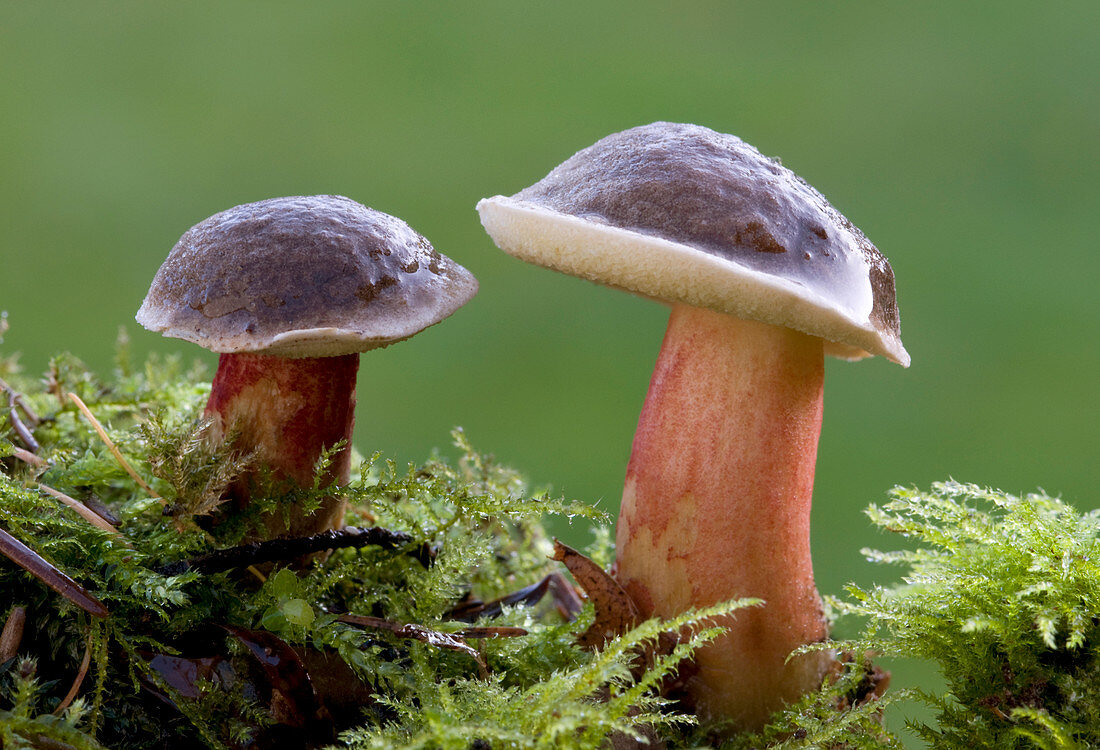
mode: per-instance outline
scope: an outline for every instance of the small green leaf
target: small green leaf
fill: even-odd
[[[315,613],[313,609],[307,601],[299,598],[285,600],[280,608],[287,621],[294,625],[306,627],[313,623],[315,617]]]
[[[268,594],[277,599],[281,599],[291,597],[297,594],[300,590],[300,583],[295,573],[288,569],[282,568],[270,576],[265,584],[265,588]]]

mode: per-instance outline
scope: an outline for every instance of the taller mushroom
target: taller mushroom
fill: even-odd
[[[406,339],[449,316],[477,293],[477,281],[467,270],[434,250],[428,241],[399,219],[338,195],[274,198],[237,206],[200,222],[184,234],[159,269],[135,319],[145,327],[221,353],[205,413],[212,418],[215,437],[233,432],[239,447],[250,452],[278,478],[301,487],[312,487],[317,462],[324,452],[332,453],[326,484],[348,482],[359,353]],[[310,534],[342,526],[345,501],[334,494],[312,515],[293,507],[287,524],[280,513],[266,518],[265,536]],[[240,506],[250,502],[248,478],[231,490]]]
[[[819,685],[832,657],[822,651],[786,661],[794,648],[826,638],[826,625],[813,578],[809,537],[812,486],[822,414],[824,353],[851,360],[878,354],[907,367],[910,359],[900,340],[893,273],[887,261],[863,235],[806,182],[738,138],[693,125],[660,122],[613,134],[574,155],[537,183],[511,197],[496,196],[478,203],[483,225],[499,247],[524,260],[666,302],[671,306],[670,320],[634,438],[617,529],[617,575],[643,613],[668,617],[690,608],[750,595],[766,600],[762,608],[743,610],[725,623],[727,635],[697,653],[698,674],[689,686],[703,716],[731,719],[742,728],[761,727],[769,713]]]

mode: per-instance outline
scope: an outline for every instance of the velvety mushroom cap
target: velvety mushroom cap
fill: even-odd
[[[529,262],[664,301],[682,303],[798,330],[824,339],[827,353],[851,360],[878,353],[907,367],[910,359],[901,342],[892,268],[867,238],[800,177],[736,137],[694,125],[659,122],[613,134],[572,156],[539,182],[510,197],[495,196],[477,204],[483,225],[500,248]]]
[[[188,230],[175,245],[156,275],[136,318],[144,327],[222,353],[250,352],[295,357],[335,356],[363,351],[403,340],[451,315],[477,292],[477,281],[467,270],[434,250],[428,241],[401,220],[338,195],[277,198],[238,206],[210,217]]]

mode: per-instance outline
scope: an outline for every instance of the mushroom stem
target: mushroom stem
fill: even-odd
[[[220,441],[227,433],[236,433],[236,445],[245,451],[254,451],[257,464],[271,470],[276,480],[285,480],[299,487],[312,487],[317,463],[323,452],[343,443],[330,462],[323,484],[346,484],[350,477],[350,443],[354,422],[355,386],[359,354],[311,358],[290,358],[247,353],[222,354],[204,414],[214,417],[213,438]],[[307,516],[298,508],[292,510],[288,525],[279,513],[266,520],[266,537],[313,534],[342,526],[346,500],[340,496],[326,497],[318,511]],[[231,495],[240,508],[250,504],[251,477],[245,476],[232,487]]]
[[[792,649],[826,638],[826,624],[813,578],[809,539],[812,485],[822,413],[823,345],[820,339],[787,329],[680,304],[674,306],[634,440],[617,530],[618,576],[643,613],[668,617],[691,608],[749,596],[765,599],[763,607],[744,609],[721,623],[729,632],[697,652],[698,675],[688,684],[702,716],[731,719],[742,729],[760,728],[770,713],[819,685],[832,657],[821,651],[785,662]]]

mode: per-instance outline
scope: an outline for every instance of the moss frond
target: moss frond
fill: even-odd
[[[609,642],[603,650],[583,656],[580,663],[544,676],[525,688],[509,686],[501,676],[486,681],[462,679],[441,682],[418,680],[426,689],[411,700],[389,703],[396,717],[375,728],[361,728],[342,735],[342,741],[356,750],[391,748],[467,748],[474,746],[516,750],[602,748],[614,734],[640,739],[655,737],[651,732],[694,724],[694,717],[674,711],[657,690],[658,683],[672,675],[694,649],[716,636],[720,629],[705,627],[711,618],[730,613],[745,605],[741,600],[682,615],[669,621],[649,620]],[[691,628],[692,635],[639,673],[640,654],[653,647],[661,633]],[[427,662],[421,657],[412,659],[413,672],[427,668]]]
[[[210,443],[201,413],[209,391],[200,370],[165,357],[134,365],[120,336],[115,374],[101,378],[68,354],[51,359],[45,378],[26,378],[12,357],[0,358],[0,375],[19,396],[33,440],[0,422],[0,526],[106,606],[110,616],[98,619],[15,564],[0,563],[0,615],[21,606],[27,622],[14,657],[0,665],[0,740],[5,748],[53,744],[83,749],[239,747],[309,727],[315,745],[331,740],[346,748],[584,748],[661,743],[669,750],[720,745],[716,726],[703,727],[668,691],[686,658],[718,632],[708,623],[748,602],[732,602],[663,622],[647,621],[591,652],[575,642],[595,619],[591,604],[569,622],[550,601],[523,598],[562,569],[548,558],[552,548],[543,521],[552,516],[596,522],[588,557],[605,568],[615,555],[603,512],[527,486],[521,475],[473,448],[461,430],[452,435],[459,457],[403,465],[376,454],[358,458],[349,484],[276,491],[245,457]],[[933,661],[947,680],[947,692],[901,694],[931,704],[937,719],[913,731],[935,748],[1100,748],[1100,512],[1084,513],[1042,493],[1021,497],[949,481],[926,492],[898,487],[885,505],[867,511],[875,524],[910,539],[911,549],[864,554],[903,571],[898,586],[850,587],[846,597],[829,602],[834,612],[866,618],[867,630],[857,642],[827,647]],[[820,690],[777,714],[761,733],[727,740],[727,748],[867,748],[900,746],[878,721],[900,696],[864,701],[869,666],[850,662]],[[381,528],[390,542],[343,547],[311,561],[206,571],[192,565],[237,542],[262,514],[284,512],[290,501],[308,506],[333,492],[349,499],[348,525]],[[245,472],[258,476],[262,491],[253,510],[235,515],[220,504],[226,488]],[[108,516],[118,533],[95,526],[40,486],[63,492]],[[122,454],[119,462],[66,395],[79,394]],[[54,716],[89,650],[91,666],[75,702]],[[314,711],[303,677],[310,676],[332,713]],[[658,636],[669,631],[686,634],[670,647]],[[512,605],[481,606],[518,591]],[[474,624],[454,616],[457,610],[482,614]],[[259,660],[263,646],[279,658]]]
[[[10,661],[0,669],[0,695],[10,707],[0,710],[0,748],[30,748],[41,747],[45,737],[77,750],[107,750],[86,731],[89,709],[84,700],[77,699],[58,715],[44,709],[47,691],[37,676],[37,661],[29,657]]]
[[[849,599],[832,603],[840,611],[869,618],[870,628],[862,644],[892,655],[924,659],[938,664],[948,686],[945,696],[923,695],[938,712],[938,726],[920,728],[920,733],[933,747],[1041,747],[1100,746],[1100,512],[1081,513],[1062,500],[1039,493],[1019,497],[969,484],[947,482],[935,484],[929,492],[897,487],[886,505],[867,510],[874,524],[915,541],[915,549],[890,552],[864,550],[870,560],[904,567],[903,584],[893,587],[849,588]]]
[[[346,487],[311,486],[292,492],[294,502],[307,503],[333,491],[349,498],[351,523],[384,527],[411,540],[402,550],[370,546],[338,550],[306,571],[272,570],[262,584],[245,571],[164,573],[165,565],[196,558],[234,540],[234,532],[210,528],[202,519],[251,460],[209,444],[201,411],[209,390],[177,359],[154,359],[134,367],[121,341],[115,378],[99,378],[71,356],[54,357],[44,379],[28,379],[9,367],[10,382],[38,417],[33,429],[43,467],[16,459],[14,435],[0,434],[0,525],[105,603],[111,615],[100,625],[15,565],[0,565],[0,604],[5,612],[16,603],[26,609],[29,626],[19,645],[20,654],[34,655],[45,683],[21,682],[20,692],[0,698],[6,728],[16,720],[50,724],[44,735],[64,743],[71,732],[48,718],[90,641],[93,667],[84,685],[79,724],[87,746],[136,747],[171,736],[170,746],[230,746],[249,733],[245,724],[261,732],[268,706],[242,694],[256,668],[220,626],[267,632],[291,647],[334,656],[370,690],[374,727],[399,715],[396,707],[425,703],[432,688],[449,684],[454,692],[518,695],[585,663],[588,655],[573,644],[577,623],[564,622],[549,602],[533,607],[509,607],[486,625],[525,628],[528,636],[474,641],[480,659],[381,631],[368,631],[339,620],[340,613],[357,613],[451,634],[467,625],[451,619],[449,612],[463,601],[492,599],[535,583],[558,568],[547,556],[551,546],[541,522],[549,515],[605,520],[604,514],[580,504],[528,490],[519,474],[474,450],[461,430],[452,436],[461,456],[453,463],[438,456],[406,468],[376,456],[361,462],[355,477]],[[213,655],[225,654],[238,688],[215,690],[201,681],[182,685],[166,678],[157,660],[206,669]],[[97,528],[36,487],[40,482],[105,510],[117,525],[118,535]],[[160,497],[152,496],[128,474],[65,394],[76,392],[101,424],[126,461]],[[262,497],[259,512],[278,512],[289,497]],[[234,728],[218,722],[234,716],[247,720]],[[175,705],[165,722],[163,698]]]

